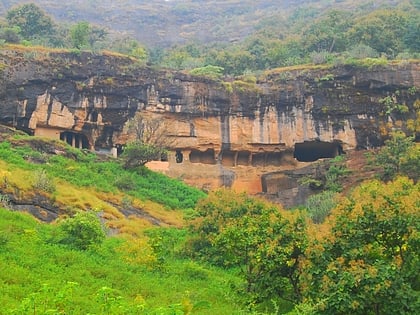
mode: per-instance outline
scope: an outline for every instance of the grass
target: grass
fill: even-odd
[[[317,64],[319,65],[311,64],[299,64],[301,65],[296,65],[284,67],[277,68],[265,71],[264,74],[265,76],[289,71],[308,70],[318,70],[329,69],[333,68],[333,65],[327,64]]]
[[[168,209],[186,209],[193,208],[198,200],[206,195],[197,189],[188,186],[179,181],[151,171],[144,167],[139,169],[135,172],[124,169],[121,164],[116,161],[98,161],[94,154],[81,152],[65,145],[63,155],[49,155],[44,152],[49,145],[39,145],[40,138],[29,137],[0,142],[0,160],[7,164],[7,169],[18,170],[26,175],[19,176],[25,181],[15,184],[20,187],[24,186],[24,182],[28,183],[27,177],[35,176],[37,170],[44,170],[48,176],[65,186],[90,189],[109,194],[116,194],[123,192],[135,199],[151,201],[163,205]],[[92,207],[99,203],[95,198],[91,200],[85,199],[84,204],[78,206],[84,208]],[[56,194],[55,198],[66,199],[66,192],[60,189],[61,193]],[[55,142],[50,142],[51,146],[56,145]],[[41,161],[38,165],[32,161]],[[77,200],[82,201],[79,195]],[[48,140],[42,140],[48,143]]]
[[[38,222],[27,214],[0,209],[0,302],[2,306],[0,314],[40,314],[65,312],[71,314],[145,314],[186,314],[193,309],[195,314],[235,314],[239,308],[234,301],[239,300],[229,286],[241,280],[227,271],[198,264],[178,256],[167,248],[176,248],[182,241],[182,233],[170,232],[165,242],[166,248],[163,252],[159,233],[144,234],[146,230],[152,231],[157,230],[148,218],[152,217],[162,226],[182,227],[184,223],[184,209],[191,211],[198,199],[206,195],[202,192],[144,168],[133,172],[123,169],[118,161],[100,161],[92,154],[73,149],[60,142],[33,137],[9,135],[0,145],[0,187],[2,194],[15,194],[18,190],[20,198],[31,198],[35,193],[42,194],[63,211],[69,214],[82,210],[100,211],[111,235],[118,231],[118,236],[109,236],[102,245],[88,251],[75,250],[53,242],[58,226],[55,222],[49,225]],[[134,207],[143,211],[144,217],[125,217],[119,209]],[[51,148],[59,148],[60,155],[51,154]],[[126,180],[129,185],[121,185]]]
[[[147,243],[139,238],[137,244],[120,237],[109,237],[101,247],[91,251],[77,251],[49,242],[49,237],[57,227],[40,223],[28,215],[0,209],[0,294],[0,302],[2,306],[2,314],[29,314],[27,307],[47,308],[61,310],[72,314],[147,314],[144,312],[131,312],[138,306],[150,311],[148,314],[169,314],[174,308],[185,309],[197,305],[194,314],[238,314],[239,307],[234,303],[235,297],[229,286],[240,281],[235,276],[223,270],[213,267],[208,267],[180,258],[176,258],[166,250],[164,262],[156,266],[154,259],[146,259],[128,260],[127,255],[131,253],[130,246],[136,251],[140,248],[145,248]],[[150,249],[139,252],[149,256],[157,255]],[[107,300],[103,300],[103,294],[107,294]]]

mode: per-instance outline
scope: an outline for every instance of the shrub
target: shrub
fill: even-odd
[[[117,177],[114,183],[117,188],[123,191],[129,191],[135,189],[136,185],[135,179],[129,174],[122,174],[121,176]]]
[[[337,193],[333,191],[327,190],[317,194],[313,195],[308,198],[305,204],[308,212],[308,216],[311,218],[314,223],[318,224],[322,223],[325,219],[330,213],[333,208],[337,205]]]
[[[332,59],[332,54],[327,51],[322,51],[318,52],[314,51],[310,53],[310,58],[313,64],[317,65],[321,64],[325,64],[331,61]]]
[[[5,207],[3,208],[8,208],[9,206],[10,201],[10,197],[8,195],[0,194],[0,206]]]
[[[40,170],[36,170],[34,173],[34,180],[33,187],[35,190],[50,193],[54,192],[56,189],[56,187],[54,183],[52,178],[47,174],[45,170],[41,169]]]
[[[398,175],[405,175],[417,181],[419,177],[419,162],[420,150],[418,145],[414,141],[414,136],[408,137],[401,131],[392,132],[391,138],[385,141],[385,145],[374,157],[374,164],[383,168],[383,173],[380,177],[384,180],[394,179]]]
[[[201,76],[216,80],[221,78],[223,74],[224,68],[218,66],[208,65],[207,66],[196,68],[191,70],[189,74],[196,76]]]
[[[73,248],[81,250],[86,250],[99,245],[105,240],[106,234],[99,219],[95,213],[91,212],[79,212],[74,217],[66,219],[60,223],[57,236],[56,241],[61,244],[67,245]]]
[[[359,44],[355,46],[348,52],[350,58],[362,59],[367,58],[377,58],[379,55],[377,51],[369,46],[364,44]]]
[[[341,182],[342,179],[348,175],[351,171],[347,168],[345,164],[345,160],[343,156],[339,155],[330,161],[330,165],[325,175],[325,188],[333,192],[341,192],[343,188]]]
[[[145,143],[138,141],[133,141],[135,142],[128,143],[122,155],[122,158],[124,162],[124,167],[127,169],[132,169],[141,166],[145,165],[146,163],[154,160],[158,160],[165,151],[165,149],[161,147],[151,144]]]

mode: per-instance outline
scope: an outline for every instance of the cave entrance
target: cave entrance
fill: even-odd
[[[245,165],[245,166],[249,165],[251,158],[251,152],[247,151],[240,151],[239,153],[238,151],[237,161],[237,165]]]
[[[312,162],[317,160],[321,158],[333,158],[340,154],[344,153],[341,144],[337,142],[308,141],[301,143],[295,143],[294,157],[299,161],[304,162]]]
[[[182,163],[183,161],[183,154],[181,150],[176,150],[175,157],[176,163]]]
[[[213,149],[207,149],[207,150],[203,152],[198,150],[193,150],[190,152],[189,159],[191,163],[195,163],[212,164],[216,164],[215,155],[215,153]]]
[[[237,152],[225,150],[227,151],[223,151],[221,157],[221,163],[223,166],[227,166],[230,167],[235,166],[236,162],[236,153]]]
[[[89,149],[89,142],[86,136],[82,134],[72,132],[68,131],[65,131],[60,133],[60,140],[67,142],[67,143],[73,147],[81,149]]]

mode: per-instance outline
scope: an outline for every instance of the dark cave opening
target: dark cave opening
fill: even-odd
[[[76,148],[83,149],[88,149],[90,148],[88,139],[85,135],[68,131],[65,131],[60,133],[60,140],[67,142],[70,145]]]
[[[177,163],[182,163],[183,161],[183,152],[182,154],[181,150],[176,150],[175,156],[176,162]]]
[[[243,165],[245,166],[249,165],[251,158],[251,152],[247,151],[240,151],[238,152],[237,161],[237,165]]]
[[[266,164],[269,165],[276,166],[280,166],[282,162],[283,153],[278,151],[273,151],[275,152],[267,152],[266,160]]]
[[[304,142],[295,144],[294,156],[298,161],[305,162],[312,162],[317,160],[321,158],[333,158],[339,155],[344,153],[343,149],[340,143],[336,142],[309,141]]]
[[[252,166],[256,167],[261,166],[261,167],[265,166],[266,160],[266,156],[265,152],[260,152],[262,153],[256,153],[252,155]]]
[[[230,151],[223,151],[221,155],[221,164],[224,166],[235,166],[236,158],[236,152]]]
[[[191,163],[195,163],[212,164],[216,164],[215,155],[215,153],[213,149],[208,149],[205,151],[193,150],[190,152],[189,159]]]

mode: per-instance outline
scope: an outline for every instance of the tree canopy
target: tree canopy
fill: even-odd
[[[303,284],[305,296],[316,303],[323,314],[414,314],[420,312],[420,304],[418,291],[420,283],[418,271],[420,267],[419,263],[420,241],[419,235],[420,221],[420,186],[405,178],[398,178],[394,181],[384,185],[381,181],[374,181],[363,184],[339,204],[330,217],[328,235],[308,248],[307,255],[308,263]]]
[[[209,194],[208,198],[201,201],[197,206],[198,216],[193,225],[193,230],[197,237],[192,243],[193,250],[198,252],[203,258],[225,266],[238,268],[246,281],[245,290],[254,300],[260,301],[264,299],[281,296],[292,301],[299,301],[301,297],[299,284],[300,272],[300,264],[307,244],[305,240],[305,222],[300,218],[286,218],[277,207],[264,201],[228,190],[220,190]]]
[[[203,71],[205,76],[238,76],[252,72],[257,73],[266,69],[310,63],[318,64],[322,63],[341,64],[362,58],[379,56],[390,59],[419,58],[420,30],[419,26],[420,12],[416,1],[409,1],[400,5],[388,6],[381,4],[377,6],[354,4],[354,8],[349,9],[341,5],[330,7],[317,8],[309,4],[302,4],[294,10],[290,10],[281,15],[277,12],[273,12],[265,18],[260,18],[250,24],[246,32],[230,42],[214,39],[210,42],[190,39],[163,47],[158,46],[152,47],[137,41],[134,36],[114,30],[105,30],[106,26],[96,25],[91,22],[83,21],[69,22],[69,24],[54,23],[51,17],[35,4],[26,4],[13,8],[7,12],[7,24],[0,26],[0,38],[13,44],[25,39],[25,44],[31,43],[57,47],[84,49],[111,49],[137,58],[143,65],[147,63],[179,70],[186,70],[198,75]],[[223,39],[226,31],[238,24],[244,27],[237,16],[246,13],[233,10],[227,13],[233,16],[232,25],[227,25],[217,32]],[[192,2],[184,5],[195,12],[196,3]],[[215,73],[214,68],[210,72],[208,67],[215,67],[222,70]],[[183,10],[175,10],[170,13],[177,14]],[[249,3],[240,5],[247,7]],[[184,35],[189,38],[188,31]]]
[[[18,27],[23,38],[30,40],[39,37],[51,35],[53,33],[54,29],[52,18],[47,14],[39,7],[33,3],[28,3],[9,10],[6,17],[10,27]]]

